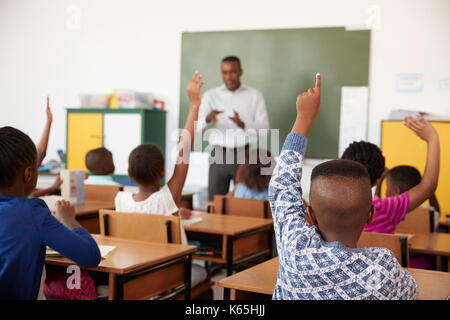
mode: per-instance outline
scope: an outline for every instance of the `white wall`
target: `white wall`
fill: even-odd
[[[167,133],[171,132],[178,126],[179,81],[181,48],[181,31],[196,31],[289,28],[357,25],[364,25],[368,19],[368,6],[374,4],[380,8],[380,28],[372,31],[370,66],[370,102],[369,141],[379,143],[380,119],[385,118],[393,108],[426,109],[435,113],[450,114],[450,91],[439,90],[439,79],[450,76],[450,1],[446,0],[325,0],[321,1],[279,0],[230,0],[223,2],[208,0],[173,1],[101,0],[0,0],[0,126],[9,125],[25,130],[37,143],[45,120],[45,95],[50,94],[55,118],[49,144],[47,160],[56,157],[56,149],[65,147],[65,107],[79,105],[78,93],[106,93],[121,87],[150,91],[165,101],[168,110]],[[420,72],[424,74],[424,93],[397,93],[395,84],[397,72]],[[80,29],[71,29],[66,26],[69,16],[67,10],[70,5],[77,5],[81,10]],[[168,164],[168,175],[174,168]],[[196,171],[193,166],[189,180]]]

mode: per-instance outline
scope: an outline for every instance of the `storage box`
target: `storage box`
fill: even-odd
[[[79,95],[80,99],[80,103],[82,108],[108,108],[108,105],[111,94],[81,94]]]
[[[73,205],[79,205],[84,203],[84,184],[85,174],[83,170],[61,170],[60,175],[63,182],[61,186],[61,194],[63,199],[70,202]]]
[[[153,97],[152,93],[135,91],[131,89],[115,89],[114,91],[117,96],[117,100],[118,108],[126,109],[135,108],[142,108],[153,109]]]

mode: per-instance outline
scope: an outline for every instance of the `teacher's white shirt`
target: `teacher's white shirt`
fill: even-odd
[[[262,93],[255,89],[242,84],[236,91],[231,91],[224,85],[211,89],[205,92],[202,98],[202,102],[200,107],[197,127],[197,131],[204,131],[205,137],[208,141],[210,145],[228,148],[238,148],[257,141],[257,135],[260,129],[269,129],[269,124],[265,102]],[[206,123],[206,117],[212,110],[225,111],[217,115],[217,122]],[[241,120],[245,125],[243,130],[228,117],[234,117],[234,110],[238,113]]]

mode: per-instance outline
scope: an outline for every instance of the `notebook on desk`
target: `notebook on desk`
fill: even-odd
[[[106,258],[107,255],[117,247],[113,246],[99,245],[99,247],[102,259]],[[47,247],[46,251],[46,255],[55,257],[56,256],[63,256],[63,255],[49,247]]]
[[[189,226],[195,223],[202,221],[202,217],[191,217],[193,218],[185,219],[181,219],[181,224],[184,226]]]

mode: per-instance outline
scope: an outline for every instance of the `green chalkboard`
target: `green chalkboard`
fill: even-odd
[[[205,83],[202,92],[223,84],[220,71],[220,61],[227,55],[239,56],[244,72],[240,81],[263,92],[267,108],[271,129],[279,129],[280,148],[291,129],[296,115],[295,102],[298,94],[314,86],[315,73],[322,73],[322,86],[321,109],[315,123],[310,131],[306,156],[314,158],[337,158],[338,154],[341,90],[341,86],[368,86],[369,70],[370,30],[347,31],[343,28],[336,28],[317,28],[213,32],[186,32],[182,34],[182,46],[180,86],[180,111],[179,126],[183,127],[186,119],[189,106],[186,90],[187,81],[196,69],[204,76]],[[279,151],[272,148],[272,153],[277,155]]]

